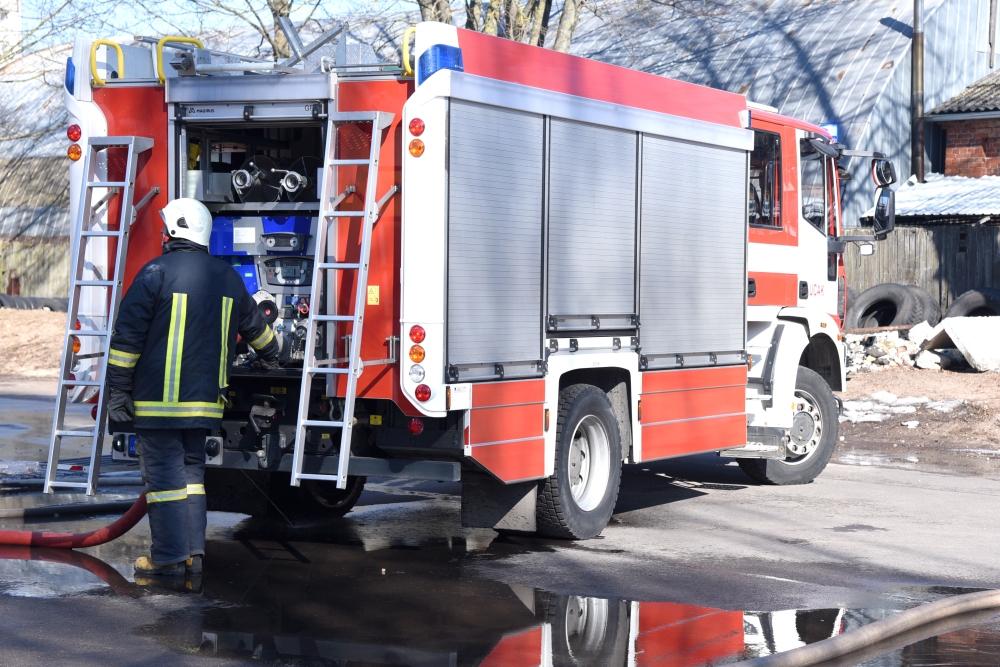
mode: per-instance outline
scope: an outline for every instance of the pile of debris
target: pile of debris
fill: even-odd
[[[936,327],[932,327],[925,321],[908,329],[844,334],[844,342],[847,348],[848,373],[866,372],[899,367],[939,370],[953,366],[967,365],[978,371],[1000,371],[1000,317],[963,317],[945,319]]]

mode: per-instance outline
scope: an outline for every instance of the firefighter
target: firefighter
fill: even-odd
[[[164,223],[161,256],[150,261],[140,270],[123,299],[112,335],[108,363],[109,417],[114,422],[132,422],[138,438],[138,452],[145,483],[152,543],[150,556],[141,556],[134,565],[137,575],[166,576],[200,573],[205,544],[206,508],[204,481],[206,432],[220,429],[228,382],[228,370],[234,358],[237,332],[257,353],[251,367],[260,370],[276,369],[279,349],[274,334],[258,311],[239,274],[227,262],[207,254],[213,219],[205,206],[192,198],[172,200],[161,212]]]

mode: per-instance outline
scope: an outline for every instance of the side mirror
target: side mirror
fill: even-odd
[[[858,245],[858,249],[860,256],[870,256],[874,254],[875,250],[875,246],[871,243],[862,243]]]
[[[895,169],[891,160],[878,158],[872,160],[872,175],[875,185],[879,188],[885,188],[895,183],[897,179]]]
[[[895,193],[887,188],[881,187],[876,190],[876,192],[873,221],[874,233],[877,239],[884,239],[887,234],[893,230],[895,213],[894,207],[895,197]]]

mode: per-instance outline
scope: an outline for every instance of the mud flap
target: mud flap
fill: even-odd
[[[535,512],[537,493],[537,482],[529,482],[506,485],[499,482],[489,475],[476,472],[462,471],[462,526],[467,527],[488,528],[521,532],[536,532]]]

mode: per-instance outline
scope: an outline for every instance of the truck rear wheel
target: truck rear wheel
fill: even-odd
[[[789,485],[809,483],[821,473],[831,458],[836,445],[839,426],[836,403],[831,389],[822,377],[810,369],[799,366],[795,394],[795,409],[791,432],[791,440],[786,449],[786,459],[737,459],[740,468],[753,479],[764,484]]]
[[[588,539],[599,535],[610,519],[617,499],[621,470],[621,449],[619,429],[612,405],[605,392],[591,385],[577,384],[560,390],[554,474],[541,483],[536,510],[537,530],[540,534],[564,539]]]

